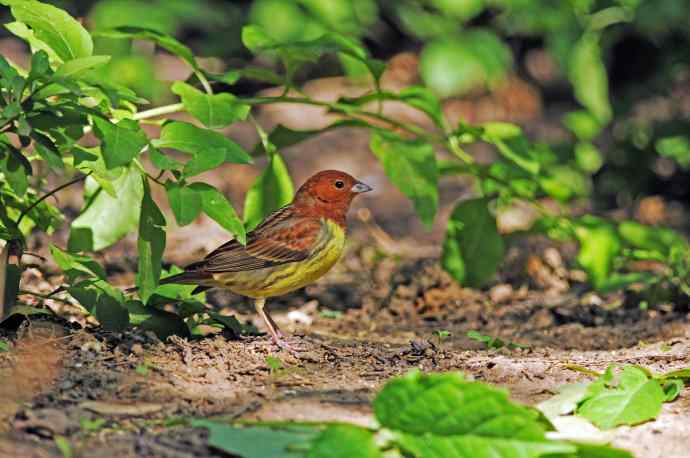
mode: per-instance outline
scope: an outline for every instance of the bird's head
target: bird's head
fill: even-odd
[[[320,210],[326,214],[331,211],[336,212],[347,212],[354,197],[365,192],[372,191],[371,187],[357,180],[350,175],[344,172],[333,170],[328,170],[319,172],[308,179],[299,189],[296,194],[293,202],[295,205],[309,207]]]

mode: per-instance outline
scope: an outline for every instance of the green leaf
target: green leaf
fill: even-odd
[[[410,86],[400,91],[398,97],[400,100],[420,110],[427,114],[439,128],[444,129],[444,120],[441,105],[439,99],[434,95],[432,91],[427,88],[419,86]]]
[[[81,275],[86,274],[87,276],[94,277],[105,280],[106,274],[102,266],[88,256],[73,254],[62,250],[54,245],[50,245],[50,251],[54,261],[67,275],[73,278],[77,275]]]
[[[690,138],[685,135],[678,135],[661,138],[655,142],[655,148],[660,155],[674,159],[685,171],[690,167]]]
[[[215,322],[219,323],[225,328],[231,332],[235,337],[239,337],[243,332],[244,328],[234,315],[229,316],[220,314],[215,312],[208,312],[209,318]]]
[[[585,142],[588,142],[592,140],[600,133],[602,126],[600,122],[587,110],[578,110],[566,114],[563,121],[564,125],[573,132],[578,139]]]
[[[482,136],[483,140],[496,146],[499,153],[529,173],[536,175],[540,169],[540,163],[533,157],[529,142],[521,133],[515,136],[506,136],[506,127],[501,125],[502,129],[489,125],[490,127]]]
[[[585,172],[592,174],[597,172],[603,166],[603,158],[598,148],[590,142],[578,142],[575,147],[575,158],[578,165]]]
[[[110,61],[111,57],[109,56],[100,55],[98,56],[92,56],[74,59],[66,62],[59,66],[53,75],[54,78],[71,78],[76,77],[87,71],[106,64]]]
[[[49,56],[47,52],[43,50],[39,50],[32,55],[31,60],[31,67],[28,79],[33,81],[34,80],[48,76],[53,72],[50,66]]]
[[[232,206],[222,193],[212,186],[204,183],[194,183],[189,186],[201,196],[201,203],[203,211],[220,225],[234,235],[242,244],[246,244],[246,235],[244,225]]]
[[[47,54],[50,62],[59,62],[62,60],[51,47],[44,42],[37,38],[33,31],[27,25],[22,22],[15,21],[5,24],[4,27],[13,34],[28,43],[33,54],[40,52],[43,52]]]
[[[247,164],[252,162],[251,157],[237,144],[229,139],[218,133],[207,129],[200,128],[188,123],[175,121],[165,124],[161,132],[160,139],[151,141],[157,148],[171,148],[188,153],[195,154],[203,154],[205,150],[216,149],[224,151],[226,162],[234,163]]]
[[[510,349],[525,348],[530,348],[524,345],[509,341],[507,342],[497,337],[481,334],[479,331],[471,330],[466,333],[467,337],[473,340],[484,343],[488,349],[495,349],[506,348]]]
[[[424,48],[420,56],[419,68],[421,77],[425,84],[441,97],[446,97],[465,93],[477,87],[495,84],[504,78],[511,64],[512,58],[509,48],[490,30],[473,28],[460,34],[441,37],[428,43]],[[456,64],[462,61],[462,65]]]
[[[173,313],[162,310],[155,307],[145,306],[139,301],[126,301],[125,306],[129,314],[131,323],[145,330],[149,330],[155,333],[158,338],[164,341],[170,336],[175,335],[182,337],[190,337],[189,328],[181,317]]]
[[[598,122],[603,125],[610,121],[612,112],[609,100],[608,85],[608,77],[601,53],[600,38],[599,33],[586,32],[579,40],[572,49],[568,64],[568,76],[573,86],[577,100],[592,113]]]
[[[200,70],[191,50],[189,48],[172,37],[156,30],[141,27],[125,26],[112,29],[98,31],[94,33],[94,36],[121,39],[143,39],[152,41],[161,47],[183,59],[186,62],[195,70]]]
[[[330,426],[319,435],[314,441],[308,454],[308,458],[383,458],[383,454],[376,445],[373,432],[364,428],[358,426],[345,424],[335,424]]]
[[[463,435],[467,434],[497,438],[517,438],[537,440],[543,440],[545,427],[538,419],[540,414],[535,410],[511,402],[508,398],[507,392],[479,382],[466,381],[460,373],[423,374],[418,371],[413,371],[406,375],[389,381],[375,398],[373,405],[376,418],[383,427],[417,435],[428,434],[443,436]]]
[[[103,142],[102,151],[106,167],[109,169],[129,164],[133,159],[139,155],[148,142],[145,132],[141,129],[136,121],[128,119],[124,119],[115,124],[102,118],[94,117],[94,131],[97,137]]]
[[[165,218],[151,197],[148,182],[142,176],[143,186],[143,193],[139,223],[139,234],[137,245],[139,256],[137,282],[139,295],[145,303],[148,298],[158,286],[161,272],[161,262],[166,242],[166,234],[164,228],[166,224]]]
[[[106,331],[121,331],[125,329],[129,326],[129,314],[126,308],[113,297],[107,294],[100,294],[97,301],[95,311],[95,316]]]
[[[563,202],[566,202],[574,197],[583,197],[589,195],[592,186],[589,177],[574,167],[569,165],[552,165],[545,170],[543,175],[539,177],[538,182],[543,191],[550,196]]]
[[[272,212],[286,205],[292,200],[294,193],[294,187],[285,163],[282,158],[277,152],[270,155],[269,162],[267,166],[246,194],[244,206],[244,219],[246,231],[249,231],[256,227],[262,220]]]
[[[28,177],[32,175],[32,169],[30,164],[26,158],[17,149],[10,145],[4,148],[6,154],[2,158],[3,144],[0,144],[0,171],[4,176],[4,178],[14,191],[20,196],[25,194],[28,188]]]
[[[600,428],[607,429],[620,425],[634,425],[655,418],[660,412],[666,396],[658,380],[649,378],[646,372],[637,367],[629,365],[624,367],[616,379],[608,383],[597,385],[595,389],[591,391],[592,395],[583,402],[577,409],[577,414],[584,417]]]
[[[539,403],[536,407],[548,418],[552,418],[572,413],[580,402],[584,399],[587,394],[589,383],[574,383],[559,387],[557,394],[546,400]]]
[[[611,272],[614,260],[621,250],[621,243],[614,226],[605,220],[588,215],[579,219],[576,223],[575,235],[580,245],[577,261],[586,271],[590,281],[595,288],[603,287]]]
[[[443,246],[442,261],[443,267],[461,284],[473,287],[480,287],[494,275],[503,258],[505,249],[503,240],[497,229],[495,217],[488,210],[490,200],[486,198],[476,198],[459,203],[455,208],[450,217]]]
[[[684,388],[684,381],[677,379],[666,380],[663,384],[663,390],[665,394],[664,402],[671,402],[675,400],[680,394]]]
[[[150,159],[154,166],[160,169],[165,170],[177,170],[182,169],[185,165],[174,159],[164,154],[157,148],[150,146],[148,150]]]
[[[392,133],[384,131],[376,131],[372,136],[370,143],[370,148],[382,163],[385,173],[394,184],[409,198],[413,201],[417,213],[422,221],[427,227],[431,229],[438,207],[438,171],[433,146],[421,140],[406,140]]]
[[[92,199],[84,211],[72,222],[68,244],[70,251],[97,251],[109,246],[116,242],[133,230],[138,225],[143,195],[143,188],[140,171],[132,166],[125,169],[123,174],[112,183],[116,196],[114,197],[101,189]]]
[[[507,439],[491,437],[480,437],[472,435],[464,436],[452,436],[448,437],[431,435],[417,436],[406,434],[401,437],[400,443],[405,450],[420,458],[535,458],[539,457],[573,453],[577,450],[575,446],[564,442],[546,441],[533,441],[514,439]]]
[[[226,151],[221,148],[207,148],[193,155],[195,156],[183,166],[183,176],[187,178],[194,176],[215,168],[224,163],[226,159]]]
[[[635,221],[621,221],[618,226],[618,233],[623,241],[635,248],[645,250],[656,252],[662,257],[669,257],[674,247],[679,247],[686,248],[687,242],[682,235],[677,232],[670,229],[663,228],[644,225]]]
[[[49,137],[33,129],[31,136],[35,141],[34,145],[36,151],[47,164],[50,168],[57,169],[64,169],[64,164],[57,147]]]
[[[185,107],[191,114],[209,128],[221,128],[238,121],[245,120],[250,112],[250,106],[246,104],[238,102],[236,97],[230,93],[212,94],[206,94],[191,86],[183,82],[177,81],[172,86],[172,92],[180,96]]]
[[[169,180],[165,185],[166,191],[168,197],[169,203],[178,224],[182,226],[189,224],[195,220],[201,212],[202,208],[202,196],[192,188]]]
[[[271,428],[266,426],[246,427],[242,428],[208,420],[193,420],[191,423],[193,427],[209,429],[209,445],[228,453],[246,458],[304,458],[304,451],[319,432],[315,427],[287,426],[281,428]]]
[[[385,68],[385,64],[378,60],[370,58],[365,48],[356,41],[343,35],[333,32],[328,32],[315,39],[307,41],[279,42],[270,37],[263,28],[257,25],[248,25],[242,28],[242,43],[255,54],[266,52],[277,52],[283,60],[289,75],[293,74],[301,63],[317,61],[319,57],[325,53],[341,53],[363,64],[373,77],[376,85],[378,86],[378,82]]]
[[[572,458],[634,458],[632,454],[628,451],[604,445],[600,445],[583,443],[573,443],[577,448],[577,453],[572,456]],[[567,458],[571,458],[569,454]]]
[[[31,27],[36,38],[44,42],[64,61],[91,56],[93,49],[93,43],[91,37],[81,24],[64,11],[54,6],[36,1],[30,0],[15,0],[7,2],[13,15],[17,20]]]

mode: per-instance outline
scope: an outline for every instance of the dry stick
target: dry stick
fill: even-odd
[[[16,223],[17,227],[21,223],[22,219],[32,210],[43,201],[65,188],[81,181],[85,180],[92,172],[90,172],[85,175],[76,178],[68,182],[61,185],[45,194],[34,202],[28,207],[22,211]]]

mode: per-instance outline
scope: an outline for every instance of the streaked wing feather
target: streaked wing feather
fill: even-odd
[[[259,269],[304,260],[309,256],[322,228],[322,223],[314,218],[294,217],[289,205],[273,213],[260,225],[253,231],[248,234],[248,242],[246,246],[242,246],[239,242],[233,240],[222,245],[208,255],[204,260],[188,266],[186,270],[201,271],[210,273],[233,272]]]

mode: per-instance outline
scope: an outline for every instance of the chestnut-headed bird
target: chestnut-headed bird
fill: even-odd
[[[272,213],[252,231],[248,233],[246,246],[233,239],[220,246],[200,261],[188,265],[182,273],[162,279],[160,283],[196,284],[202,289],[217,287],[254,299],[256,310],[265,323],[274,342],[281,347],[291,349],[265,307],[267,298],[282,295],[310,284],[328,272],[342,255],[346,236],[346,216],[353,198],[359,194],[370,191],[371,187],[340,171],[326,170],[313,175],[297,191],[292,202]]]

